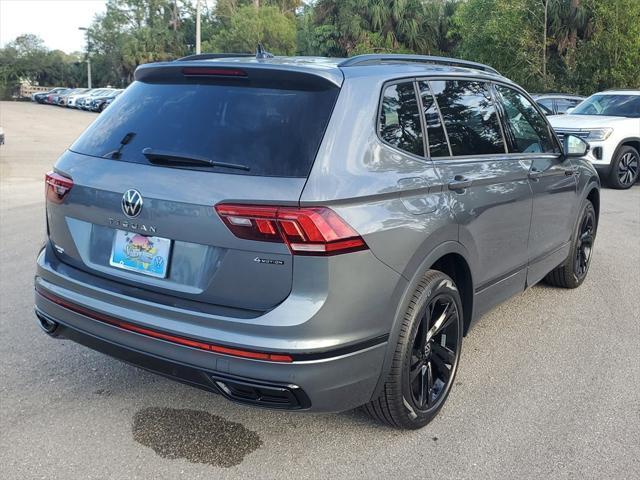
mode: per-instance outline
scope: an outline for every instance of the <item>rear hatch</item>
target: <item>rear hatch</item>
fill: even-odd
[[[182,66],[174,64],[139,70],[136,81],[120,95],[57,162],[55,172],[48,177],[47,210],[49,236],[61,261],[103,278],[169,296],[242,309],[265,311],[275,306],[289,295],[292,284],[292,255],[284,243],[237,238],[213,208],[222,203],[261,205],[297,205],[339,92],[339,86],[321,76],[260,68]]]

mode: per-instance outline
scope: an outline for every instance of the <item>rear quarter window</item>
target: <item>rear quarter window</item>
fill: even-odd
[[[419,109],[413,82],[403,82],[386,86],[383,92],[380,108],[380,114],[378,124],[378,132],[383,141],[392,146],[418,156],[424,156],[424,148]]]
[[[92,156],[109,158],[128,133],[135,134],[122,149],[119,161],[149,164],[142,151],[147,148],[184,155],[193,155],[220,162],[244,165],[251,169],[247,171],[205,167],[207,171],[265,176],[292,177],[306,177],[310,170],[332,112],[339,91],[338,87],[308,90],[293,90],[224,84],[181,83],[177,84],[149,83],[136,81],[112,103],[71,147],[71,151]]]

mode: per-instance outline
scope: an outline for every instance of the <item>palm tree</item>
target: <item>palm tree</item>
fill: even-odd
[[[548,21],[549,31],[549,35],[553,40],[553,46],[558,54],[568,66],[575,67],[575,56],[578,39],[590,36],[592,28],[592,19],[590,13],[581,0],[551,0],[549,7],[549,17]]]
[[[459,39],[452,35],[452,19],[457,8],[462,0],[430,0],[425,3],[425,14],[422,22],[421,29],[427,49],[424,53],[431,54],[450,54],[454,49]]]
[[[361,9],[368,21],[371,31],[381,35],[385,43],[396,49],[402,45],[414,51],[426,51],[428,43],[420,27],[425,15],[424,2],[419,0],[360,0]]]

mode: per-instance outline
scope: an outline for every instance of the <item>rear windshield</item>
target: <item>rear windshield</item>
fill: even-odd
[[[198,156],[214,161],[246,166],[249,170],[232,169],[223,167],[192,167],[199,170],[238,174],[286,177],[306,177],[309,173],[337,97],[338,89],[333,87],[317,90],[290,90],[249,86],[205,84],[162,84],[133,82],[70,148],[75,152],[98,157],[113,158],[113,152],[121,148],[120,161],[149,164],[142,152],[147,148],[183,156]],[[122,148],[120,143],[127,135],[130,139]]]

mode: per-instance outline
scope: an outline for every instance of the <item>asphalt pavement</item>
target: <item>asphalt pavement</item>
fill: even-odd
[[[236,405],[223,398],[156,376],[65,340],[53,340],[40,331],[33,314],[33,279],[36,253],[44,240],[43,176],[68,145],[95,119],[96,114],[27,103],[1,102],[0,121],[7,142],[0,149],[0,477],[6,479],[80,479],[279,478],[564,479],[640,479],[640,184],[627,191],[603,190],[601,220],[589,277],[579,289],[569,291],[538,285],[488,313],[466,337],[455,387],[440,415],[423,430],[404,432],[377,425],[359,410],[331,415],[277,412]]]

